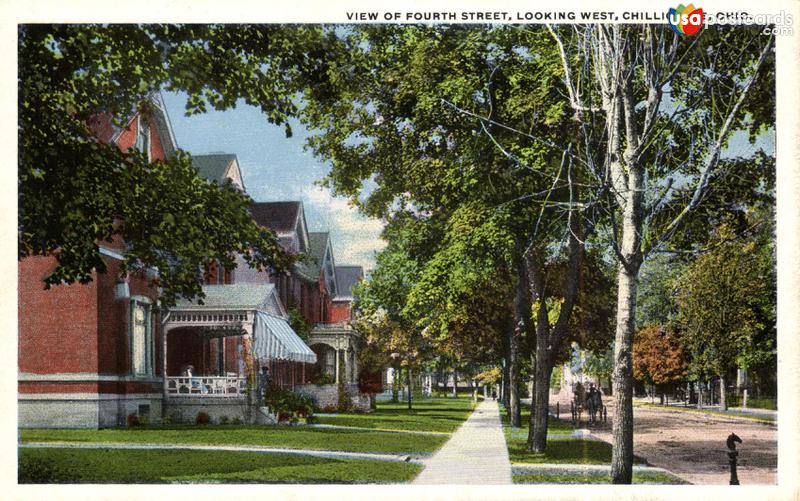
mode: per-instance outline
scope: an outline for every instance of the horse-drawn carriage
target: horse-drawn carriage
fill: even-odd
[[[589,416],[589,424],[596,424],[601,417],[604,421],[606,415],[602,400],[602,394],[594,385],[590,383],[588,392],[586,391],[582,383],[577,381],[573,388],[573,398],[571,402],[571,408],[573,425],[581,422],[581,416],[584,411],[588,412]]]

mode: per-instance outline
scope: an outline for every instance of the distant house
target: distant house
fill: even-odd
[[[351,325],[352,315],[351,308],[354,298],[352,294],[352,287],[364,278],[361,266],[333,266],[334,272],[335,293],[328,297],[327,308],[327,314],[323,322],[316,324],[312,330],[308,343],[318,356],[317,370],[321,373],[326,375],[335,382],[343,381],[348,384],[356,384],[358,380],[358,364],[357,359],[359,339],[360,335]]]
[[[302,257],[291,271],[273,276],[248,270],[243,270],[248,276],[242,279],[237,267],[237,280],[274,283],[279,297],[287,309],[296,309],[307,323],[312,327],[307,343],[317,356],[312,382],[345,383],[353,395],[357,394],[358,370],[357,356],[360,334],[352,327],[353,286],[363,279],[363,269],[359,266],[336,266],[331,239],[328,232],[308,232],[303,205],[301,201],[282,201],[277,202],[258,202],[251,205],[251,212],[258,223],[274,231],[285,249]]]

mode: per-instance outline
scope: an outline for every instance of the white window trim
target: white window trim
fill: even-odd
[[[145,118],[144,120],[140,113],[137,120],[137,133],[135,143],[136,147],[144,151],[148,162],[152,161],[151,148],[152,150],[151,137],[151,129]],[[140,146],[139,138],[142,136],[143,124],[146,129],[146,138],[143,144]]]
[[[153,318],[153,307],[152,300],[145,296],[135,295],[130,297],[128,334],[129,342],[130,364],[130,376],[136,379],[145,379],[154,377],[155,363],[154,359],[155,353],[155,342]],[[145,334],[144,346],[145,348],[144,373],[136,373],[136,365],[134,359],[134,307],[137,303],[145,306]]]

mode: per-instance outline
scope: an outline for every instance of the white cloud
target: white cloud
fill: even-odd
[[[380,238],[380,234],[384,227],[384,222],[380,220],[369,218],[359,213],[357,209],[351,205],[347,199],[334,197],[328,188],[313,186],[303,188],[303,196],[307,220],[311,231],[329,231],[332,239],[335,260],[338,265],[351,264],[364,266],[367,271],[374,267],[375,253],[386,247],[386,242]]]

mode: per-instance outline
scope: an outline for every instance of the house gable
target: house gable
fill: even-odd
[[[225,177],[228,179],[243,192],[246,191],[241,170],[238,162],[238,158],[234,154],[234,158],[225,173]]]
[[[233,185],[243,192],[245,188],[238,160],[235,154],[219,153],[204,155],[195,155],[192,157],[193,163],[201,178],[219,184],[223,184],[226,180],[230,180]]]
[[[147,97],[152,106],[146,116],[135,109],[122,119],[123,126],[115,125],[111,115],[103,112],[97,114],[89,120],[89,126],[93,133],[100,141],[116,145],[121,151],[126,151],[136,145],[142,123],[148,126],[147,142],[149,158],[153,161],[173,157],[177,150],[177,145],[171,123],[168,116],[160,93],[154,93]]]
[[[308,234],[310,243],[309,254],[314,258],[315,264],[315,270],[319,278],[330,296],[336,296],[335,267],[331,240],[328,232],[312,232]]]
[[[275,232],[279,238],[280,244],[288,251],[294,253],[307,253],[309,241],[302,203],[298,201],[280,201],[278,202],[258,202],[251,204],[250,209],[252,215],[258,224]]]

